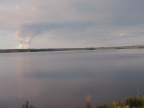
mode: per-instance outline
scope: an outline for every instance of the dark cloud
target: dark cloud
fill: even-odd
[[[137,1],[133,0],[121,1],[119,0],[115,2],[114,3],[112,6],[113,11],[111,12],[113,12],[112,23],[113,26],[131,26],[135,25],[144,24],[143,20],[144,18],[144,12],[143,14],[144,6],[144,1],[140,0]]]

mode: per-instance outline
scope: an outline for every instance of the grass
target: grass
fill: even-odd
[[[106,104],[98,106],[95,106],[91,107],[91,98],[90,94],[86,94],[85,96],[86,102],[86,108],[144,108],[144,97],[142,93],[138,93],[140,94],[136,95],[125,98],[123,102],[119,102],[115,101],[111,104],[110,105]],[[29,103],[30,102],[26,101],[26,104],[22,105],[22,108],[37,108],[35,106],[29,105]],[[77,107],[75,108],[82,108],[79,106]]]
[[[138,93],[140,94],[136,95],[125,98],[123,102],[119,102],[115,101],[111,104],[107,105],[109,104],[99,105],[101,106],[95,106],[91,107],[91,99],[90,94],[86,94],[85,96],[86,102],[86,108],[144,108],[144,97],[142,93]],[[22,108],[36,108],[36,106],[31,105],[30,106],[28,101],[27,100],[25,105],[24,103],[22,106]],[[79,106],[77,107],[75,108],[82,108]]]
[[[91,108],[144,108],[144,95],[143,97],[142,93],[140,93],[137,95],[131,96],[127,98],[124,99],[124,102],[118,102],[114,101],[111,105],[108,105],[106,104],[94,107]]]

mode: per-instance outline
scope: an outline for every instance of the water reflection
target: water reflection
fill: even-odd
[[[33,105],[40,107],[44,106],[45,107],[64,108],[62,107],[67,106],[70,108],[76,105],[85,105],[85,96],[86,92],[91,94],[92,105],[97,104],[103,104],[103,102],[110,102],[114,100],[119,100],[123,99],[123,97],[135,94],[137,93],[137,88],[142,92],[143,88],[144,90],[143,84],[144,78],[143,80],[144,72],[143,74],[144,69],[143,65],[144,61],[144,51],[140,50],[110,50],[106,51],[93,51],[59,52],[32,53],[7,54],[0,55],[0,71],[1,69],[0,78],[0,103],[8,105],[10,105],[14,107],[18,107],[28,99]]]

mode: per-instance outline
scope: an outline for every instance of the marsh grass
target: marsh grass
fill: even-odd
[[[91,107],[94,108],[144,108],[144,95],[143,97],[142,93],[140,93],[137,95],[131,96],[127,98],[124,99],[124,102],[118,102],[114,101],[111,105],[107,105],[107,104],[95,107]]]

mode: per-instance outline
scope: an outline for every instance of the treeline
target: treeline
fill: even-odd
[[[144,45],[136,45],[134,46],[124,46],[112,47],[99,47],[95,49],[139,49],[144,48]]]
[[[95,50],[95,48],[53,48],[49,49],[8,49],[0,50],[0,53],[11,53],[24,52],[39,52],[52,51],[66,51],[79,50]]]
[[[81,48],[56,48],[42,49],[4,49],[0,50],[0,53],[10,53],[25,52],[38,52],[53,51],[66,51],[81,50],[97,50],[112,49],[139,49],[144,48],[144,45],[138,45],[136,46],[126,46],[112,47],[101,47],[93,48],[95,47]]]

